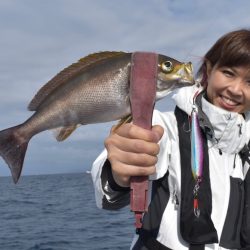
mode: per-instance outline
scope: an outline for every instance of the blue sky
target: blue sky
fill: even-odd
[[[201,0],[143,0],[69,0],[0,0],[0,7],[0,130],[21,123],[32,114],[27,109],[27,105],[38,90],[42,86],[57,73],[65,67],[83,57],[93,52],[108,50],[137,51],[153,51],[170,56],[182,61],[192,61],[197,69],[199,61],[206,52],[221,35],[229,31],[240,28],[249,28],[250,20],[250,1],[244,0]],[[66,141],[61,143],[56,142],[50,130],[33,137],[29,145],[24,164],[23,175],[36,174],[74,172],[82,172],[90,168],[93,161],[102,149],[104,138],[108,135],[111,123],[94,125],[82,126]],[[173,106],[168,98],[160,103],[157,108],[164,111]],[[9,170],[3,160],[0,158],[0,176],[9,174]]]

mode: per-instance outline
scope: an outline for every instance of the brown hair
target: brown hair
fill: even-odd
[[[250,30],[246,29],[243,29],[230,32],[221,37],[211,48],[204,57],[202,64],[197,73],[197,77],[201,77],[201,85],[206,86],[207,82],[206,67],[206,61],[210,62],[212,69],[215,65],[218,67],[229,66],[227,67],[240,66],[250,66]]]

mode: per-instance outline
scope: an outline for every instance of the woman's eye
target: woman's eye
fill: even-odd
[[[234,72],[233,72],[229,70],[222,70],[222,73],[228,77],[233,77],[235,75]]]

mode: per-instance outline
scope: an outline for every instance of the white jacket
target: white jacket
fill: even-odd
[[[208,139],[209,166],[212,195],[212,211],[211,218],[217,231],[218,239],[220,240],[228,208],[230,193],[230,177],[239,178],[243,180],[248,170],[249,165],[242,166],[242,161],[238,154],[245,144],[247,144],[250,138],[250,113],[245,113],[245,120],[242,115],[226,111],[212,105],[202,97],[202,107],[203,111],[208,117],[213,126],[216,140],[212,141]],[[160,151],[156,168],[156,174],[149,177],[150,181],[158,179],[162,177],[169,171],[168,182],[169,184],[170,198],[163,214],[159,230],[157,237],[157,241],[171,249],[178,250],[188,250],[188,245],[181,237],[179,225],[179,210],[175,203],[176,199],[180,200],[181,188],[181,173],[179,143],[178,132],[176,118],[173,112],[169,112],[163,113],[155,110],[153,116],[153,124],[161,125],[164,129],[164,134],[160,142]],[[114,198],[122,196],[119,192],[112,190],[108,184],[101,179],[102,167],[106,160],[107,154],[105,149],[94,162],[92,170],[92,176],[94,184],[97,206],[103,208],[103,198],[111,204],[121,199]],[[193,99],[194,93],[199,89],[195,86],[189,87],[181,88],[173,97],[178,107],[190,115],[192,110]],[[220,247],[219,244],[206,245],[205,249],[230,249]],[[151,198],[149,193],[149,203]],[[136,241],[136,235],[134,241]]]

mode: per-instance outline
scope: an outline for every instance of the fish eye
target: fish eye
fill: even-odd
[[[173,68],[173,65],[171,61],[166,61],[161,64],[161,69],[162,67],[163,72],[168,73],[172,72]]]

